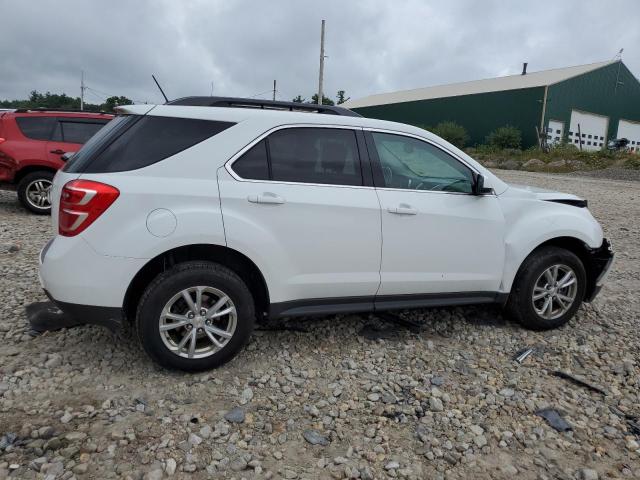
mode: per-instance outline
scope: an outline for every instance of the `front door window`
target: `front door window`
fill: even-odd
[[[472,193],[473,177],[470,170],[446,152],[426,142],[410,137],[384,133],[373,132],[372,135],[379,158],[381,171],[378,175],[382,177],[377,183],[387,188],[439,191],[465,193]]]

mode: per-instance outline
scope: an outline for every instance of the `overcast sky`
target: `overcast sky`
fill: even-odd
[[[269,97],[273,79],[277,79],[278,99],[290,100],[299,93],[308,98],[317,90],[320,22],[326,18],[325,93],[332,98],[340,88],[353,98],[376,93],[520,73],[522,62],[528,61],[530,71],[589,63],[610,59],[624,46],[623,60],[635,75],[640,77],[640,0],[533,2],[529,1],[323,0],[198,0],[107,0],[0,0],[0,99],[26,98],[31,90],[60,92],[79,97],[81,69],[85,72],[88,102],[101,103],[107,95],[124,95],[139,102],[163,103],[150,75],[155,72],[170,99],[188,95],[210,95],[212,81],[214,95]]]

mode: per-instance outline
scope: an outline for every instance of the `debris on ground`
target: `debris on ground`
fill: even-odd
[[[408,330],[412,333],[420,333],[421,329],[421,325],[411,320],[404,318],[398,314],[387,312],[376,312],[374,315],[382,321],[397,325],[404,328]]]
[[[548,408],[536,411],[535,414],[545,419],[551,427],[560,432],[564,432],[572,430],[571,426],[562,416],[556,409]]]
[[[82,323],[67,315],[50,301],[34,302],[25,307],[26,315],[28,321],[31,327],[32,337],[36,333],[41,333],[47,331],[55,331],[64,328],[71,328],[79,325]]]
[[[514,357],[514,359],[517,363],[522,364],[530,355],[534,353],[534,349],[530,348],[526,348],[519,351],[518,351]]]
[[[601,388],[593,385],[589,383],[582,379],[568,373],[561,371],[553,371],[552,375],[560,378],[565,379],[577,385],[588,389],[589,390],[606,396],[608,394]]]
[[[329,439],[325,436],[316,431],[311,429],[303,430],[303,436],[305,440],[309,443],[313,445],[317,445],[326,446],[330,444]]]

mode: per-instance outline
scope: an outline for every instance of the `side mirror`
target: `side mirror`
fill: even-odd
[[[67,152],[60,156],[62,161],[66,162],[76,153],[74,152]]]
[[[478,174],[475,179],[473,186],[473,195],[482,195],[489,194],[493,193],[493,189],[484,186],[484,177],[482,174]]]

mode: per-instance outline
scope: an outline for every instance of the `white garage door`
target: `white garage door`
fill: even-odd
[[[579,130],[581,135],[582,145],[582,150],[592,151],[599,150],[606,145],[606,139],[609,117],[592,114],[575,110],[573,110],[571,116],[570,127],[568,135],[568,141],[579,148],[580,144]]]
[[[629,141],[629,147],[632,152],[640,153],[640,123],[624,120],[620,120],[618,125],[617,138],[627,138]]]
[[[555,120],[549,120],[547,130],[547,140],[548,144],[552,145],[560,143],[562,140],[564,132],[564,122],[559,121]]]

